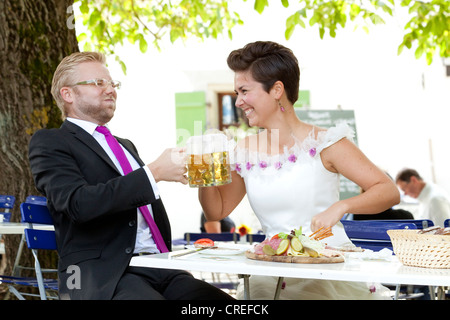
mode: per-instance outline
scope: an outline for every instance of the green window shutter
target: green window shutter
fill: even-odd
[[[176,121],[176,127],[177,133],[176,137],[178,146],[184,146],[188,137],[190,136],[203,134],[206,128],[206,97],[205,92],[201,91],[196,92],[189,92],[175,93]]]
[[[303,107],[307,107],[311,106],[310,99],[310,91],[308,90],[300,90],[299,93],[299,97],[297,101],[295,102],[294,107],[297,108]]]

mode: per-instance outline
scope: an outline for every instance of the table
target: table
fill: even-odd
[[[0,222],[0,234],[4,235],[7,234],[24,234],[24,229],[28,227],[28,223],[12,222]],[[54,227],[51,225],[40,225],[34,224],[34,228],[39,229],[50,230],[54,230]]]
[[[239,274],[244,276],[245,298],[249,298],[249,291],[248,276],[253,275],[284,277],[365,282],[370,282],[399,285],[422,285],[443,287],[450,286],[450,269],[432,269],[404,266],[394,256],[391,261],[373,260],[362,260],[348,257],[344,263],[322,264],[297,264],[259,261],[248,259],[242,254],[236,255],[218,256],[206,255],[199,252],[179,257],[172,257],[173,253],[167,253],[133,257],[130,263],[131,266],[150,267],[196,271],[231,273]]]
[[[17,234],[22,235],[22,239],[20,241],[18,250],[16,256],[12,274],[14,276],[19,276],[20,271],[19,264],[20,258],[22,254],[23,248],[25,241],[25,237],[24,232],[25,228],[28,228],[28,223],[16,222],[0,222],[0,235],[13,234]],[[33,227],[37,229],[50,230],[54,230],[54,225],[47,225],[33,224]]]

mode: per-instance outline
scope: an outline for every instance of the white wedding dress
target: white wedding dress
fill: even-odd
[[[307,235],[311,233],[310,222],[313,216],[323,211],[339,200],[339,175],[328,171],[323,165],[320,155],[322,150],[344,138],[352,139],[354,133],[348,125],[341,123],[325,131],[319,132],[316,138],[312,132],[303,142],[297,141],[292,148],[285,148],[284,153],[277,155],[262,154],[237,147],[235,154],[235,169],[245,182],[248,199],[255,214],[258,218],[265,234],[270,237],[280,232],[285,232],[302,227],[303,233]],[[377,284],[375,293],[371,293],[369,289],[375,284],[366,283],[308,279],[290,279],[285,279],[285,285],[280,295],[280,299],[382,299],[389,298],[389,290]],[[251,276],[250,281],[250,289],[251,299],[273,299],[277,282],[277,277],[267,277]],[[333,236],[325,240],[328,245],[337,247],[352,244],[345,232],[343,227],[340,223],[332,228]],[[243,285],[239,285],[237,297],[243,299]]]

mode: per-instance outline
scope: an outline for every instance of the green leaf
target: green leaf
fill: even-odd
[[[283,6],[286,8],[289,6],[289,1],[287,0],[281,0]]]
[[[410,8],[408,13],[410,14],[414,12],[417,12],[419,8],[422,5],[420,4],[422,3],[418,2],[415,1],[413,5]]]
[[[81,0],[80,11],[83,14],[87,14],[89,13],[89,9],[88,0],[83,0],[82,2]]]
[[[268,7],[268,0],[255,0],[254,8],[257,12],[261,14],[264,10],[267,5]]]
[[[88,42],[86,42],[83,47],[83,51],[93,51],[91,44]]]
[[[397,55],[400,55],[402,52],[405,45],[403,44],[405,43],[402,43],[398,46]]]
[[[173,44],[180,36],[180,32],[176,29],[171,29],[170,32],[170,40]]]
[[[283,232],[281,232],[278,234],[279,238],[283,239],[287,239],[288,236],[289,235]]]
[[[300,17],[300,13],[298,10],[297,12],[290,16],[286,19],[286,27],[289,28],[295,27],[298,23],[299,24],[304,28],[305,26],[304,22],[303,22]]]
[[[426,59],[429,66],[431,64],[433,60],[433,56],[434,52],[432,51],[428,51],[426,54]]]
[[[309,22],[309,25],[312,26],[316,23],[317,23],[317,22],[319,19],[318,15],[314,13],[314,14],[311,18]]]
[[[77,37],[77,41],[80,42],[84,41],[87,37],[86,33],[80,33]]]
[[[330,32],[330,36],[333,38],[335,38],[336,34],[336,29],[335,28],[331,28],[329,32]],[[322,39],[322,36],[321,37]]]
[[[295,30],[295,26],[292,26],[288,28],[285,31],[285,39],[288,40],[290,39],[292,35]]]
[[[121,67],[122,71],[124,74],[125,76],[127,73],[127,68],[125,63],[117,56],[116,55],[115,60],[118,62]]]
[[[355,4],[351,4],[350,9],[350,17],[352,21],[358,16],[361,10],[360,6],[359,6]]]
[[[307,17],[307,13],[305,8],[302,9],[296,12],[300,13],[298,14],[301,16],[305,18]]]
[[[419,45],[417,49],[415,51],[415,55],[416,59],[419,59],[422,55],[424,51],[424,47],[421,45]]]
[[[139,48],[142,53],[145,53],[147,51],[148,45],[148,44],[144,37],[142,37],[139,41]]]
[[[369,17],[373,24],[383,24],[384,22],[384,20],[378,15],[374,13],[371,13]]]
[[[305,28],[305,22],[302,20],[301,15],[301,11],[298,11],[286,19],[286,29],[284,33],[284,37],[288,40],[289,40],[294,32],[296,26],[299,25],[303,28]]]
[[[325,29],[322,27],[320,27],[319,30],[319,34],[321,39],[323,39],[325,33]]]
[[[100,12],[96,9],[94,9],[94,10],[90,15],[88,22],[88,26],[95,26],[98,22],[100,20],[101,16]]]

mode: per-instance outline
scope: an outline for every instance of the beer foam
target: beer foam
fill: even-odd
[[[227,139],[225,135],[221,134],[212,134],[210,135],[212,152],[222,152],[227,151]]]
[[[192,136],[188,138],[186,145],[186,150],[187,154],[191,154],[200,155],[203,153],[202,148],[202,137],[204,136]]]
[[[208,135],[197,136],[193,136],[188,138],[186,146],[186,150],[187,154],[191,154],[198,155],[202,154],[207,153],[221,152],[228,151],[228,144],[227,137],[223,134],[206,134]]]

